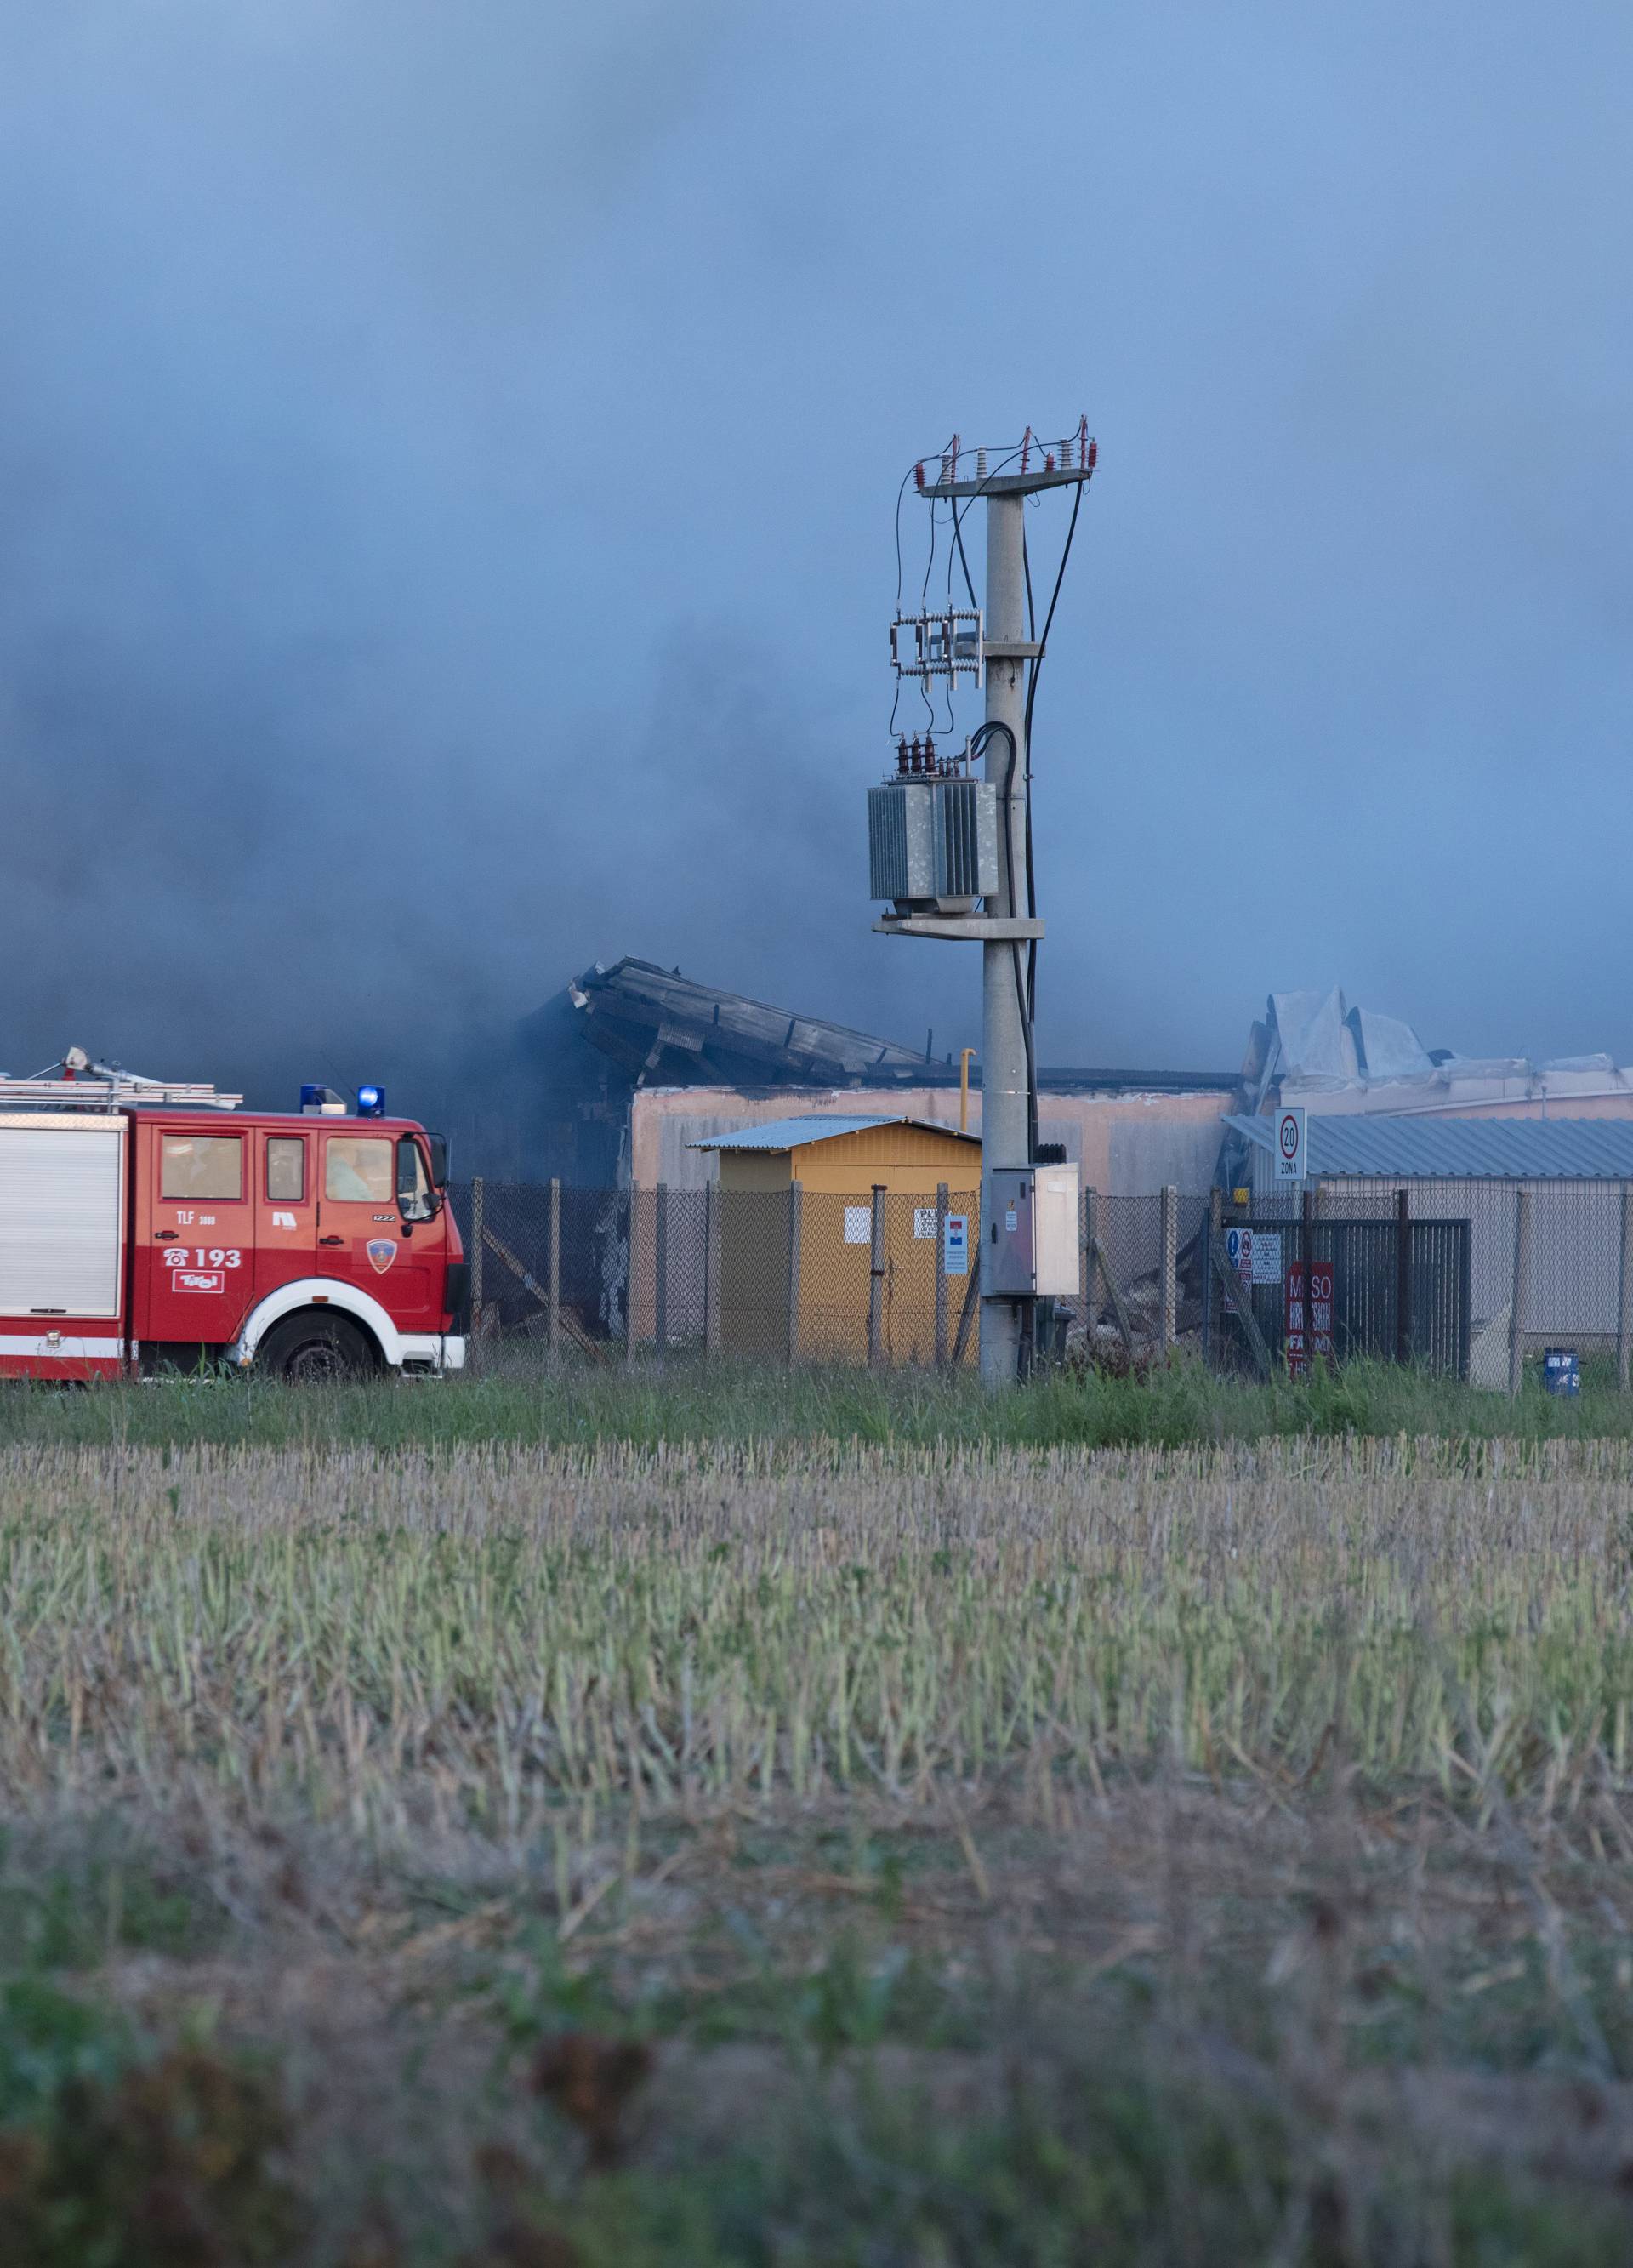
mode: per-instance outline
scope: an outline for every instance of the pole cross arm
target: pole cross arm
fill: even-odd
[[[911,915],[896,917],[885,916],[874,920],[875,933],[988,943],[1041,940],[1045,933],[1042,919],[1025,917]]]
[[[1048,488],[1090,481],[1096,468],[1090,466],[1075,466],[960,481],[926,482],[920,493],[928,498],[985,497],[996,495],[1027,494]]]

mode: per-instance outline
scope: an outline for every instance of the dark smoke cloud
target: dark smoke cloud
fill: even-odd
[[[30,1071],[71,1042],[281,1099],[298,1077],[390,1076],[428,1109],[569,973],[627,951],[938,1050],[976,1036],[974,958],[870,935],[861,793],[884,759],[891,503],[903,464],[957,424],[973,440],[1091,416],[1105,443],[1040,698],[1037,758],[1045,1059],[1228,1064],[1268,987],[1331,980],[1466,1049],[1633,1048],[1620,971],[1629,816],[1629,152],[1621,113],[1633,36],[1623,11],[1590,4],[1547,47],[1519,5],[1375,8],[1353,24],[1260,0],[1234,10],[845,6],[821,11],[629,0],[585,11],[533,0],[22,0],[0,26],[0,1064]],[[1037,572],[1051,573],[1062,515],[1034,515]],[[910,585],[924,571],[920,507],[905,522]]]

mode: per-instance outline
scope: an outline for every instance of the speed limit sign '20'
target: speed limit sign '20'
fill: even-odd
[[[1277,1181],[1301,1182],[1306,1177],[1306,1112],[1304,1107],[1284,1107],[1276,1115],[1275,1138],[1275,1177]]]

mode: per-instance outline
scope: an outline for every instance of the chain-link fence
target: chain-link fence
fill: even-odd
[[[472,1265],[474,1341],[534,1338],[554,1350],[727,1353],[761,1360],[974,1365],[978,1354],[979,1191],[949,1189],[923,1196],[866,1190],[852,1195],[792,1188],[768,1192],[655,1189],[607,1190],[481,1181],[453,1185],[450,1196]]]
[[[527,1339],[558,1351],[728,1353],[761,1360],[974,1366],[979,1356],[980,1190],[946,1187],[932,1192],[679,1189],[598,1189],[488,1181],[454,1184],[450,1195],[471,1263],[475,1345]],[[1041,1304],[1037,1352],[1137,1366],[1201,1332],[1200,1252],[1209,1200],[1170,1191],[1144,1198],[1083,1192],[1076,1292]]]
[[[1401,1181],[1359,1178],[1322,1182],[1318,1190],[1254,1193],[1252,1219],[1274,1231],[1300,1223],[1307,1207],[1319,1222],[1395,1221],[1403,1200],[1413,1226],[1414,1273],[1407,1290],[1413,1358],[1464,1374],[1472,1383],[1496,1390],[1516,1392],[1526,1370],[1556,1347],[1575,1357],[1579,1377],[1627,1390],[1633,1370],[1633,1185],[1609,1179],[1523,1181],[1495,1178]],[[1387,1292],[1390,1271],[1386,1259],[1372,1269],[1387,1288],[1374,1299],[1375,1323],[1363,1339],[1369,1351],[1399,1352],[1398,1297]],[[1467,1248],[1456,1256],[1448,1245],[1433,1265],[1434,1292],[1425,1273],[1437,1236],[1460,1230]],[[1426,1303],[1439,1300],[1442,1316],[1428,1345],[1422,1344]],[[1453,1360],[1453,1339],[1466,1335],[1467,1351]],[[1453,1288],[1459,1267],[1467,1269],[1466,1289]]]
[[[1612,1182],[1333,1184],[1237,1211],[1212,1194],[1082,1195],[1076,1291],[1037,1306],[1037,1356],[1140,1369],[1188,1347],[1216,1369],[1277,1374],[1315,1360],[1397,1359],[1509,1392],[1549,1345],[1578,1351],[1584,1370],[1627,1387],[1633,1349],[1633,1189]],[[476,1353],[497,1340],[530,1340],[560,1352],[732,1354],[760,1360],[969,1366],[979,1356],[980,1191],[946,1188],[934,1192],[590,1189],[488,1181],[456,1184],[451,1194],[472,1265]]]

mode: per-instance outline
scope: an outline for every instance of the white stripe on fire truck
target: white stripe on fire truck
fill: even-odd
[[[122,1341],[107,1337],[89,1338],[61,1336],[0,1335],[0,1359],[33,1357],[65,1359],[98,1359],[116,1361],[122,1358]]]

